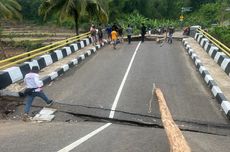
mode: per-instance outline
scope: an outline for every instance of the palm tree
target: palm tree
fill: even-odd
[[[13,18],[22,19],[22,17],[20,13],[21,7],[19,3],[15,0],[0,0],[0,18],[11,19]]]
[[[43,16],[44,16],[44,20],[46,19],[49,14],[58,14],[59,18],[59,20],[70,17],[74,19],[75,25],[76,34],[78,35],[79,33],[78,29],[79,27],[79,18],[82,16],[87,14],[91,16],[91,15],[96,16],[103,22],[105,22],[109,19],[108,18],[106,10],[106,5],[105,5],[107,0],[44,0],[41,5],[39,9],[39,14]]]

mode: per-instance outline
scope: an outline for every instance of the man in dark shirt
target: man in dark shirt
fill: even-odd
[[[141,38],[142,44],[144,41],[146,32],[146,28],[142,22],[141,33]]]

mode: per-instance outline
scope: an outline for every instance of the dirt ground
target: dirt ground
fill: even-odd
[[[0,120],[3,119],[8,119],[10,114],[13,114],[16,110],[18,106],[23,104],[23,100],[22,99],[18,99],[10,97],[1,97],[0,95]]]
[[[4,59],[23,53],[27,51],[32,51],[25,46],[13,46],[12,44],[14,43],[19,44],[24,42],[25,41],[29,41],[26,43],[30,43],[31,46],[33,42],[34,43],[39,40],[39,43],[41,47],[42,46],[53,43],[53,42],[65,39],[71,37],[75,35],[74,30],[65,28],[62,28],[54,26],[38,26],[31,24],[13,24],[7,23],[9,24],[2,25],[2,27],[1,27],[3,30],[0,36],[0,60]],[[37,48],[32,49],[33,50]]]

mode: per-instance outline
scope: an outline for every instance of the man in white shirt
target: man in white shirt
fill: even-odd
[[[43,82],[39,79],[39,75],[38,74],[39,68],[37,66],[33,66],[31,72],[25,75],[24,81],[26,85],[26,90],[25,95],[27,96],[26,99],[26,104],[24,110],[25,114],[24,115],[24,120],[27,119],[29,113],[33,100],[36,96],[41,98],[46,102],[47,106],[51,106],[53,104],[53,100],[51,100],[46,96],[42,90]]]

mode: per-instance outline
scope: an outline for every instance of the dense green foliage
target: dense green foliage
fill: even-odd
[[[172,26],[177,27],[179,26],[179,22],[174,20],[166,19],[151,19],[147,18],[140,14],[136,11],[128,15],[128,14],[123,16],[123,18],[118,19],[114,22],[116,22],[124,29],[125,29],[129,26],[127,25],[131,25],[134,30],[135,35],[136,34],[139,34],[141,26],[141,23],[144,23],[147,28],[155,29],[161,27],[165,27]]]
[[[229,21],[230,15],[230,11],[226,11],[226,8],[230,7],[230,0],[0,0],[0,18],[5,19],[21,18],[22,15],[24,21],[28,21],[41,24],[52,24],[74,28],[79,26],[82,29],[88,29],[91,23],[99,24],[107,22],[111,24],[115,22],[119,23],[125,29],[129,23],[133,26],[136,33],[141,23],[145,23],[149,27],[154,28],[172,25],[178,28],[181,23],[178,16],[184,15],[183,26],[200,25],[205,28],[210,28],[214,25],[219,25],[221,26],[226,25],[226,21]],[[218,38],[225,40],[229,39],[220,33],[229,32],[229,30],[222,30],[218,27],[211,30],[214,35],[218,33]],[[182,11],[182,7],[191,7],[190,11]],[[40,7],[40,15],[38,12]],[[46,19],[44,22],[44,15]],[[224,29],[226,28],[220,27]]]
[[[200,9],[193,13],[185,15],[186,19],[185,20],[185,24],[190,25],[195,25],[193,24],[200,25],[203,27],[208,27],[213,24],[217,24],[218,22],[218,11],[216,11],[220,9],[220,4],[218,3],[210,3],[202,5]]]
[[[221,42],[225,44],[229,47],[230,47],[230,27],[213,27],[215,28],[211,28],[209,31],[209,33]]]
[[[106,21],[108,16],[110,22],[124,20],[124,16],[127,18],[130,14],[133,18],[133,15],[137,17],[137,21],[140,16],[141,16],[149,20],[152,20],[151,23],[157,22],[161,23],[162,20],[173,20],[179,22],[179,16],[183,13],[185,20],[184,19],[185,25],[200,24],[198,25],[209,26],[212,24],[219,24],[223,20],[228,17],[229,12],[223,11],[229,6],[230,0],[48,0],[50,1],[44,0],[0,0],[0,3],[8,2],[10,4],[18,2],[21,5],[14,5],[17,11],[21,10],[22,15],[24,20],[31,21],[38,23],[43,23],[43,17],[38,14],[38,10],[42,5],[42,8],[49,7],[43,4],[47,3],[59,4],[46,11],[45,15],[48,15],[46,20],[55,24],[59,23],[66,25],[70,27],[74,27],[74,19],[64,17],[73,15],[73,10],[77,10],[79,16],[81,16],[78,21],[81,24],[79,25],[91,22],[95,22]],[[184,12],[180,9],[183,7],[191,7],[191,12]],[[4,11],[0,11],[0,17],[4,15]],[[56,12],[55,15],[51,16],[52,12]],[[100,14],[97,12],[104,12]],[[94,4],[92,5],[86,5],[88,4]],[[101,11],[96,11],[99,9]],[[43,14],[44,16],[44,9]]]
[[[15,0],[0,0],[0,18],[10,19],[14,18],[21,19],[22,17],[20,13],[19,12],[21,11],[21,7],[19,3]]]
[[[33,21],[37,23],[41,23],[42,21],[42,17],[38,15],[38,9],[41,4],[42,0],[17,0],[18,2],[22,7],[21,13],[23,16],[24,20],[31,21]]]
[[[45,20],[46,19],[48,15],[57,15],[60,21],[63,20],[70,18],[74,20],[76,32],[76,34],[78,34],[79,22],[80,17],[83,16],[88,16],[91,21],[94,16],[95,16],[102,22],[107,22],[108,18],[106,10],[104,7],[105,7],[105,1],[99,0],[81,0],[83,1],[77,0],[43,0],[39,9],[39,13],[42,17],[43,15]]]

